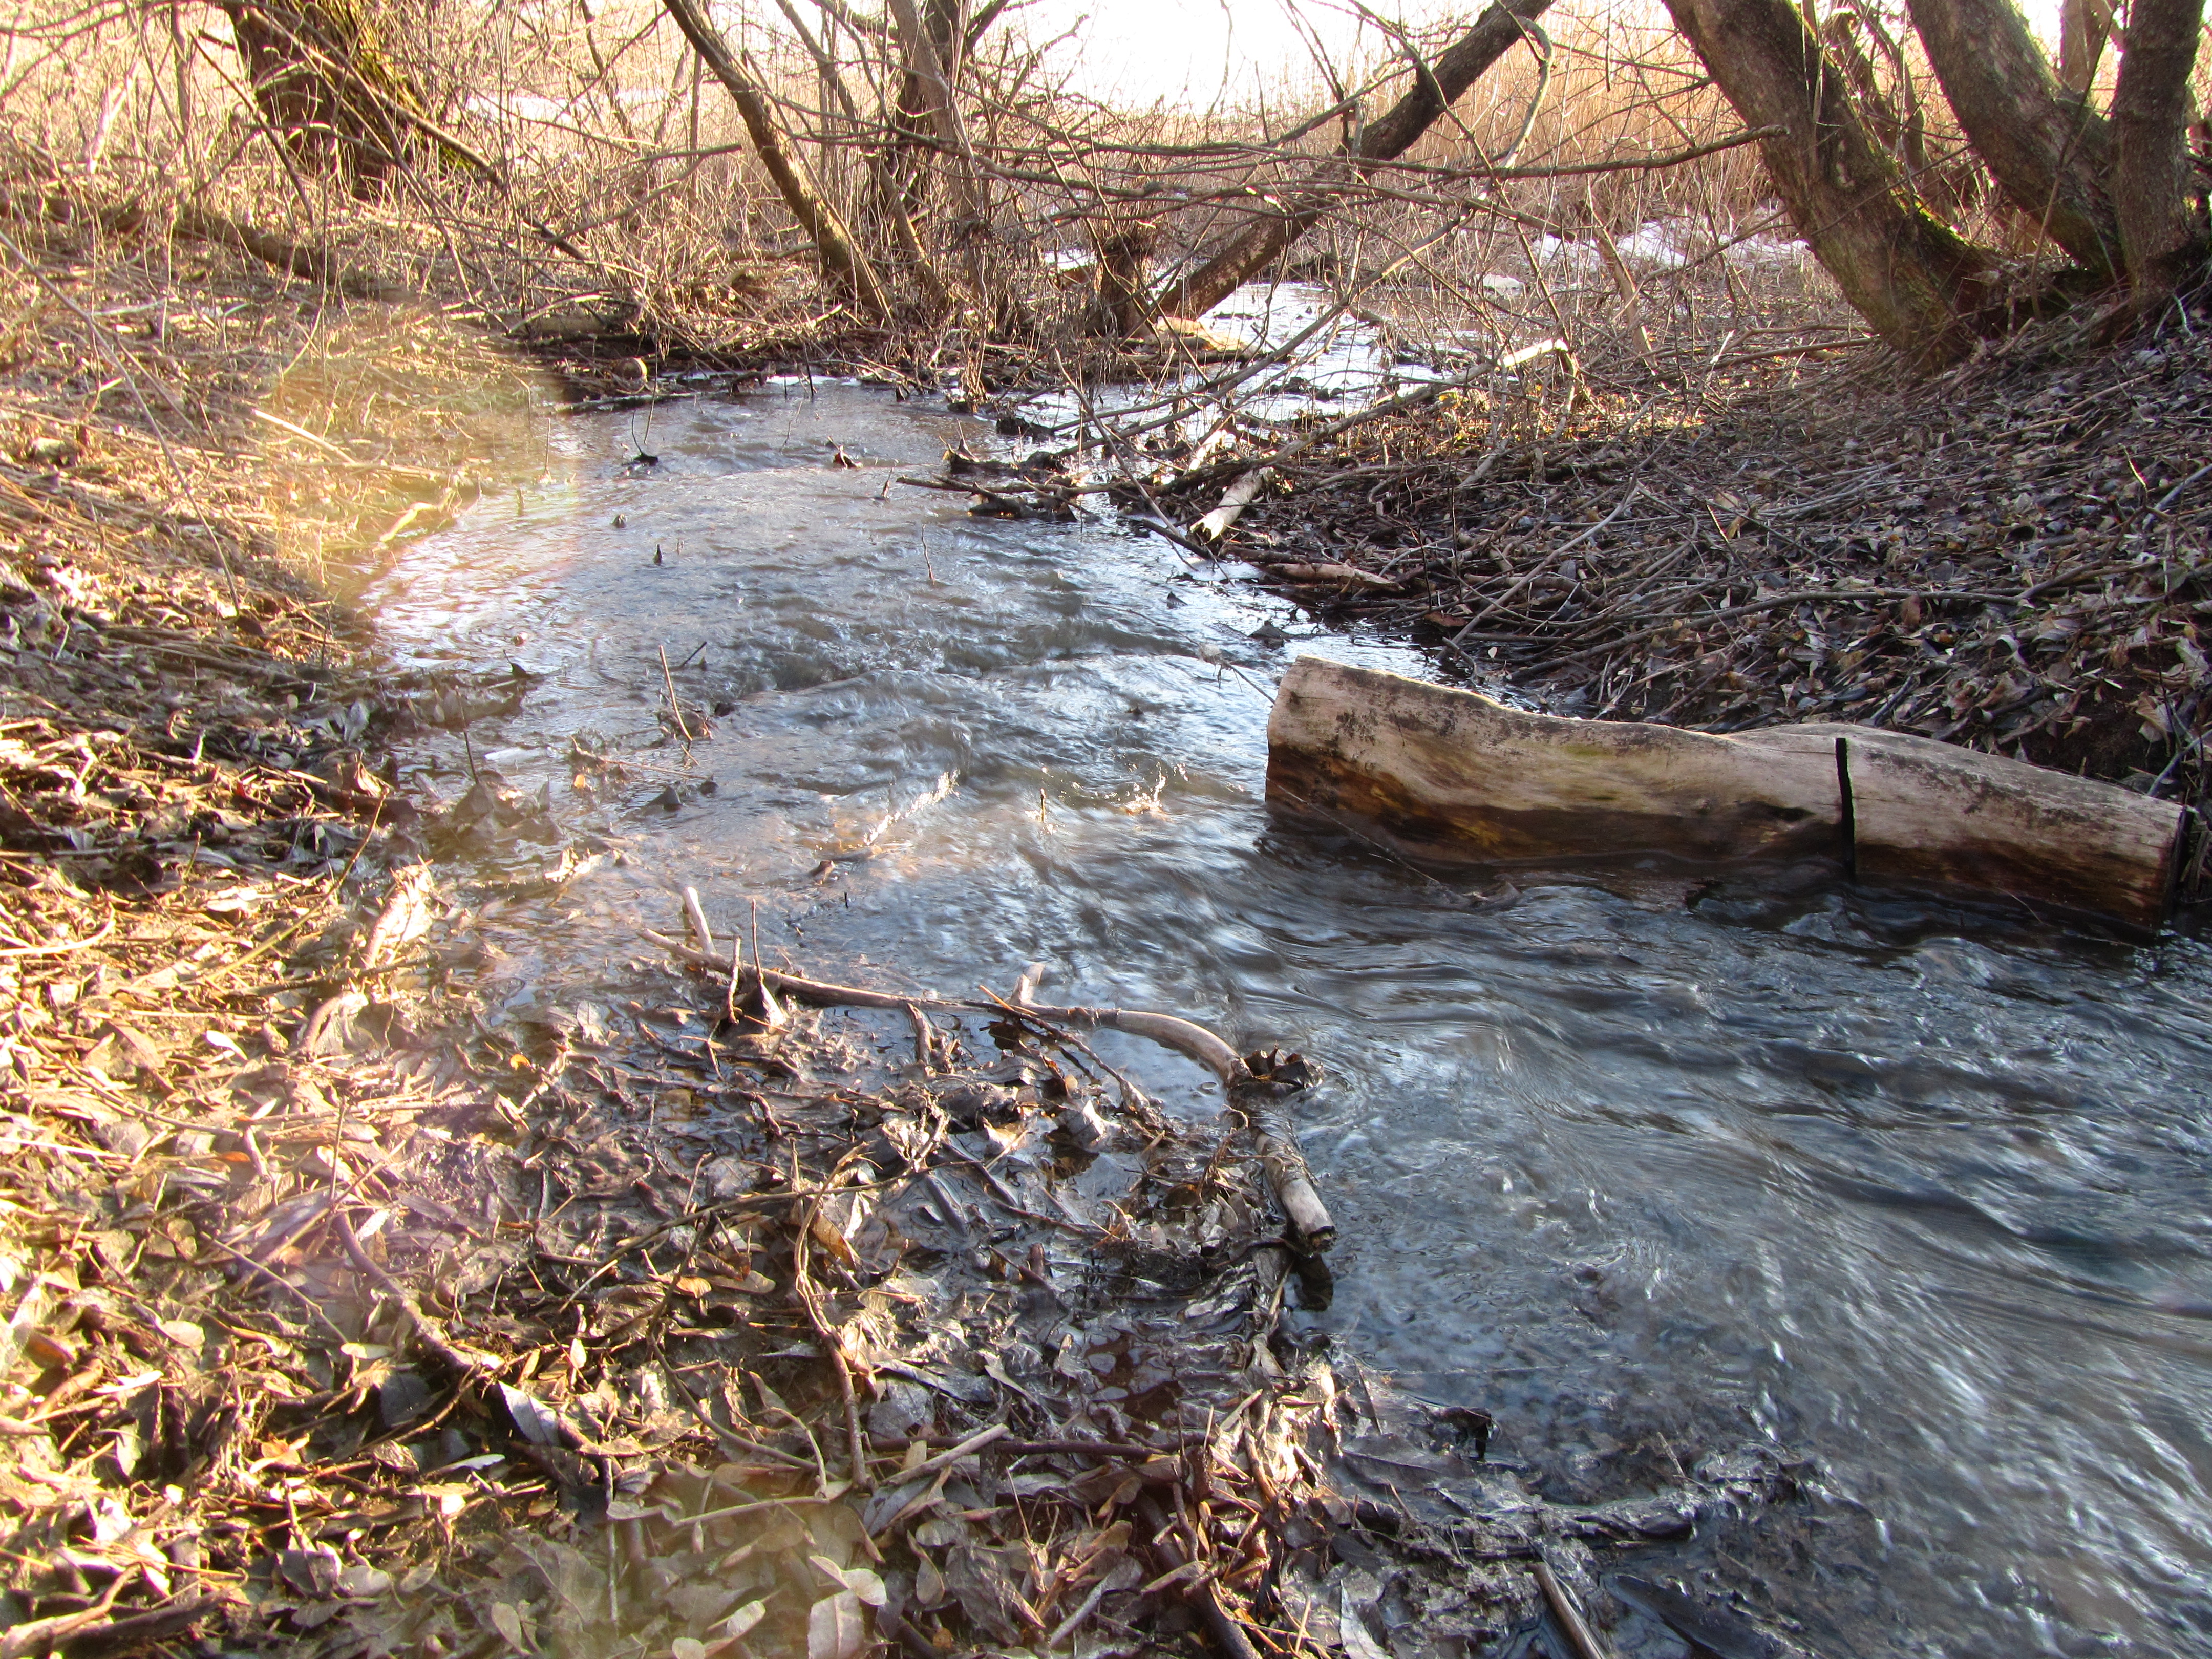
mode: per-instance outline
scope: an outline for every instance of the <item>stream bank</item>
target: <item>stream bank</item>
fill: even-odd
[[[2106,324],[2071,319],[2036,328],[1930,381],[1900,381],[1884,361],[1794,350],[1726,386],[1619,367],[1601,380],[1544,363],[1352,428],[1269,466],[1268,446],[1167,474],[1153,489],[1194,522],[1245,478],[1261,486],[1218,544],[1330,627],[1369,629],[1422,644],[1440,678],[1510,689],[1553,713],[1729,731],[1808,720],[1849,720],[1965,744],[2192,803],[2202,823],[2212,785],[2204,750],[2212,680],[2205,631],[2212,614],[2212,449],[2197,413],[2212,364],[2202,294],[2115,342]],[[2212,897],[2212,847],[2200,831],[2179,880],[2185,904]]]

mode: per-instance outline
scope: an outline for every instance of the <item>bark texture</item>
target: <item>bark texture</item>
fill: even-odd
[[[2062,0],[2060,18],[2061,42],[2059,76],[2063,85],[2074,93],[2088,93],[2110,32],[2112,16],[2104,0]]]
[[[1104,226],[1094,234],[1097,284],[1090,324],[1091,332],[1103,337],[1123,340],[1137,334],[1149,320],[1148,265],[1158,243],[1161,228],[1156,220],[1143,221]]]
[[[1761,143],[1769,173],[1802,235],[1873,330],[1894,349],[1917,360],[1942,362],[1964,354],[1976,337],[1975,318],[1990,306],[1994,259],[1940,222],[1912,200],[1892,160],[1874,145],[1854,108],[1846,83],[1824,53],[1801,13],[1786,0],[1667,0],[1669,12],[1747,126],[1778,130]]]
[[[665,9],[704,64],[726,88],[738,109],[753,145],[788,208],[814,243],[820,263],[835,287],[865,315],[878,319],[889,313],[887,297],[875,270],[830,204],[822,197],[799,167],[772,119],[763,90],[733,55],[696,0],[664,0]]]
[[[2168,295],[2203,240],[2203,228],[2189,204],[2186,137],[2191,114],[2191,79],[2202,19],[2203,0],[2136,0],[2130,11],[2124,46],[2112,105],[2114,203],[2128,276],[2139,299],[2154,301]]]
[[[1468,33],[1418,74],[1415,84],[1382,118],[1367,126],[1340,161],[1349,176],[1343,183],[1316,183],[1294,195],[1279,212],[1254,223],[1197,270],[1170,286],[1159,300],[1159,308],[1170,316],[1197,317],[1266,269],[1338,202],[1350,178],[1407,151],[1462,94],[1511,47],[1527,37],[1522,26],[1547,10],[1551,0],[1500,0],[1484,12]]]
[[[365,6],[352,0],[222,0],[260,113],[295,155],[319,170],[340,173],[357,193],[373,194],[405,160],[414,120],[423,113],[420,94],[410,77],[392,61]]]
[[[1917,736],[1841,723],[1792,724],[1722,736],[1645,722],[1579,720],[1514,710],[1475,693],[1306,656],[1282,678],[1268,726],[1267,799],[1340,823],[1343,813],[1369,821],[1395,844],[1437,861],[1632,860],[1657,855],[1702,864],[1835,858],[1866,881],[1963,887],[2112,918],[2150,933],[2166,919],[2181,851],[2185,808],[2112,785]]]
[[[2087,270],[2102,278],[2115,276],[2122,267],[2120,237],[2112,203],[2104,185],[2112,152],[2111,132],[2085,98],[2063,89],[2014,0],[1911,0],[1911,15],[1944,93],[1970,142],[2008,198]]]

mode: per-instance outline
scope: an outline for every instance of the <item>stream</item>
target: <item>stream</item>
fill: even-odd
[[[963,437],[977,453],[1018,455],[985,423],[845,381],[777,380],[756,392],[567,419],[551,427],[542,479],[486,496],[452,529],[411,545],[364,596],[397,665],[459,672],[518,663],[539,678],[516,714],[403,748],[409,783],[456,798],[472,763],[538,794],[589,865],[552,899],[494,899],[478,908],[485,1001],[513,1019],[638,995],[633,965],[665,960],[635,930],[677,927],[679,888],[696,884],[717,923],[757,924],[764,951],[822,976],[963,994],[1048,963],[1048,1000],[1167,1008],[1209,1023],[1243,1046],[1295,1047],[1326,1066],[1298,1127],[1342,1236],[1327,1329],[1340,1364],[1389,1371],[1421,1400],[1494,1412],[1494,1453],[1563,1502],[1660,1489],[1705,1452],[1765,1443],[1809,1464],[1806,1497],[1621,1565],[1796,1624],[1804,1646],[1823,1656],[2175,1654],[2212,1649],[2212,951],[2186,940],[2138,947],[2048,930],[2029,918],[1825,886],[1634,891],[1516,872],[1517,902],[1486,906],[1498,878],[1437,878],[1358,841],[1272,817],[1261,797],[1273,682],[1300,650],[1421,676],[1433,666],[1413,649],[1316,631],[1293,609],[1107,520],[1058,525],[971,519],[962,498],[897,486]],[[1175,1109],[1211,1114],[1206,1079],[1159,1050],[1101,1043]],[[721,710],[691,755],[659,739],[663,651],[685,702]],[[579,792],[570,748],[579,732],[640,763],[622,787]],[[1615,1632],[1623,1659],[1674,1659],[1686,1646],[1640,1615]],[[503,849],[514,870],[550,865],[551,845]]]

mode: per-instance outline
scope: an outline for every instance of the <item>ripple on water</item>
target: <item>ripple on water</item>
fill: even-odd
[[[1492,909],[1359,843],[1272,822],[1261,802],[1267,698],[1285,656],[1246,637],[1282,608],[1191,577],[1169,550],[1099,525],[1038,526],[970,520],[941,497],[884,487],[976,425],[821,381],[804,389],[656,410],[651,477],[618,476],[635,439],[626,416],[570,423],[561,476],[522,516],[492,502],[413,550],[373,596],[393,650],[420,663],[522,661],[550,676],[518,715],[475,736],[518,784],[550,782],[568,822],[618,852],[562,898],[491,921],[493,991],[522,1011],[620,974],[640,918],[668,918],[684,881],[814,965],[879,964],[951,991],[1053,961],[1071,997],[1171,1006],[1322,1057],[1332,1077],[1307,1105],[1306,1138],[1345,1234],[1329,1326],[1348,1355],[1397,1370],[1416,1393],[1496,1412],[1498,1449],[1556,1494],[1596,1498],[1666,1485],[1702,1453],[1766,1437],[1814,1462],[1808,1499],[1639,1560],[1646,1577],[1710,1569],[1832,1654],[2026,1655],[2201,1650],[2212,1627],[2205,1479],[2212,1471],[2212,1161],[2207,1158],[2212,965],[2192,944],[2148,951],[2047,934],[2018,920],[1873,896],[1726,884],[1686,903],[1536,881],[1512,908]],[[668,813],[645,806],[661,778],[605,799],[575,797],[562,758],[572,732],[652,731],[659,647],[683,662],[686,696],[732,705],[696,757],[717,789]],[[1108,1041],[1174,1103],[1203,1109],[1197,1071]],[[1328,653],[1418,673],[1408,653],[1333,638]],[[403,759],[454,775],[461,759],[439,738]],[[867,465],[829,469],[833,442]]]

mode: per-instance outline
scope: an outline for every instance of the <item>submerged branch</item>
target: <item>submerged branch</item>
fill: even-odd
[[[1250,1131],[1254,1147],[1299,1249],[1310,1253],[1328,1249],[1337,1231],[1290,1126],[1279,1111],[1280,1101],[1318,1080],[1319,1070],[1297,1055],[1264,1051],[1241,1058],[1229,1043],[1205,1026],[1177,1016],[1152,1011],[1039,1005],[1028,997],[1033,980],[1025,975],[1010,1004],[1026,1016],[1079,1030],[1115,1030],[1165,1047],[1205,1066],[1222,1083],[1231,1112]],[[930,1011],[963,1014],[1000,1012],[995,1003],[882,992],[818,981],[763,968],[746,969],[744,976],[817,1006],[854,1006],[908,1013]],[[690,966],[720,974],[728,964],[686,940],[647,928],[641,934]]]

